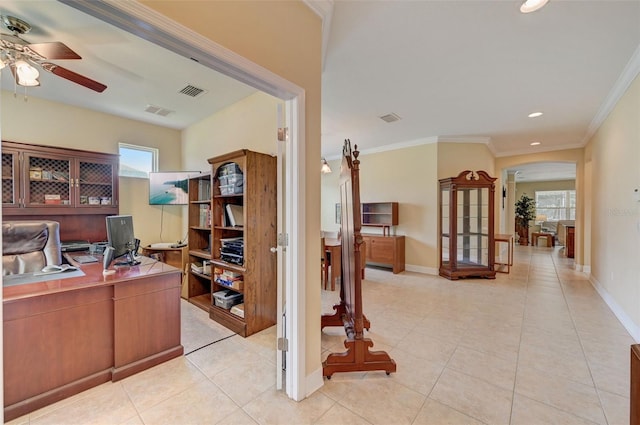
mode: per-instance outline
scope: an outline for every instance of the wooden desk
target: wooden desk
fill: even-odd
[[[551,247],[555,246],[554,238],[554,234],[550,233],[540,232],[534,232],[532,233],[531,242],[532,246],[537,246],[537,241],[538,237],[545,237],[547,242],[547,247]]]
[[[155,248],[149,246],[143,247],[141,252],[143,256],[151,257],[152,254],[159,254],[161,258],[160,261],[175,267],[184,272],[185,271],[185,267],[189,261],[188,248],[187,246],[176,248]],[[183,283],[181,291],[181,297],[188,300],[188,289],[187,280],[183,278]]]
[[[185,266],[188,262],[188,247],[186,246],[178,248],[154,248],[149,246],[142,248],[142,255],[149,257],[153,254],[161,254],[162,259],[160,260],[163,262],[184,271]]]
[[[102,258],[99,263],[80,265],[85,276],[3,287],[4,371],[4,419],[8,421],[108,381],[116,381],[183,354],[180,338],[180,292],[181,270],[145,257],[138,266],[117,268],[115,275],[102,276]]]
[[[494,265],[507,265],[507,271],[505,272],[496,269],[496,272],[510,273],[510,267],[513,266],[514,237],[513,234],[495,234],[494,237],[495,243],[503,242],[507,243],[508,250],[507,263],[495,262],[494,260]],[[498,254],[500,249],[497,249]]]
[[[325,238],[325,250],[329,252],[331,255],[330,275],[329,280],[331,284],[331,290],[334,292],[335,288],[336,278],[341,277],[342,267],[342,257],[341,240],[333,238]]]

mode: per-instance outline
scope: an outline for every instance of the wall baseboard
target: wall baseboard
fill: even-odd
[[[408,271],[426,274],[433,275],[438,275],[438,269],[436,268],[420,266],[415,265],[405,264],[405,270]]]
[[[309,397],[313,393],[319,389],[324,385],[324,379],[322,373],[322,367],[314,371],[306,377],[306,396],[304,397]]]
[[[591,276],[590,275],[589,280],[591,284],[614,314],[636,342],[636,343],[640,343],[640,326],[636,325],[599,282],[595,277]]]

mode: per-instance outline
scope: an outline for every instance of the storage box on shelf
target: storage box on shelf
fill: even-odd
[[[211,174],[201,174],[189,179],[189,196],[188,239],[189,243],[188,260],[191,265],[188,271],[187,300],[207,312],[211,303],[211,269],[205,268],[211,259]]]
[[[211,209],[212,223],[211,260],[213,268],[213,279],[211,283],[211,293],[216,294],[232,290],[242,296],[242,307],[226,304],[222,306],[214,294],[209,309],[210,317],[242,336],[247,336],[276,324],[276,256],[269,249],[276,245],[276,204],[277,200],[276,157],[247,150],[241,150],[209,159],[212,169],[212,195]],[[245,231],[250,223],[250,231]]]
[[[242,303],[243,294],[230,290],[221,290],[223,291],[218,291],[213,294],[214,302],[215,306],[219,307],[226,310],[230,310],[233,306]]]

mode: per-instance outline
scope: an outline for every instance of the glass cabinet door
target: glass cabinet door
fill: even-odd
[[[25,202],[25,207],[58,207],[71,206],[72,194],[71,195],[72,185],[70,181],[71,171],[71,161],[69,158],[50,156],[46,157],[29,154],[25,154],[25,162],[28,166],[28,181],[26,185]]]
[[[19,153],[7,150],[3,150],[2,155],[2,208],[12,208],[20,206],[20,200],[19,196],[20,192],[20,184],[18,162]]]
[[[114,181],[117,172],[113,163],[108,161],[102,162],[92,160],[90,161],[80,160],[79,163],[78,179],[75,183],[79,197],[76,201],[76,206],[94,208],[115,205],[114,186]]]
[[[458,268],[484,266],[489,266],[488,253],[489,242],[488,225],[488,188],[463,188],[456,191],[457,201],[457,246],[456,255]]]
[[[450,190],[446,188],[441,190],[440,194],[441,198],[440,204],[441,230],[441,266],[448,266],[450,261],[450,252],[451,248],[450,237],[450,204],[449,206],[450,198]]]

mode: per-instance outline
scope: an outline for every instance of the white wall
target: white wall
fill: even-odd
[[[399,225],[393,229],[397,235],[405,235],[405,261],[407,270],[433,274],[437,274],[439,264],[438,251],[438,179],[455,176],[466,169],[487,171],[491,176],[494,170],[492,155],[486,145],[474,143],[446,143],[440,142],[381,152],[360,155],[360,190],[362,202],[399,202]],[[333,173],[322,175],[322,230],[336,230],[340,227],[335,222],[335,204],[339,202],[338,181],[340,166],[340,160],[329,161]],[[379,233],[381,229],[364,227],[363,233]]]
[[[640,203],[634,199],[633,194],[636,189],[640,190],[640,78],[637,76],[631,86],[587,145],[585,157],[590,164],[591,198],[591,228],[586,230],[591,231],[591,277],[594,284],[609,302],[615,312],[632,332],[636,340],[640,343],[640,257],[638,253],[640,246]]]
[[[206,159],[239,149],[246,149],[269,154],[277,154],[276,136],[277,132],[277,105],[284,102],[264,93],[258,92],[185,129],[182,133],[184,169],[206,171],[210,171],[210,165]]]
[[[31,97],[25,102],[21,96],[14,98],[13,93],[2,90],[0,100],[2,104],[2,112],[0,119],[3,140],[118,154],[118,143],[123,142],[160,149],[159,165],[160,171],[173,171],[181,169],[182,162],[180,136],[179,131],[79,108],[72,106]],[[149,206],[148,201],[148,179],[120,178],[119,185],[120,214],[133,214],[135,232],[143,245],[159,241],[161,237],[165,241],[176,241],[184,236],[182,217],[185,206]]]

